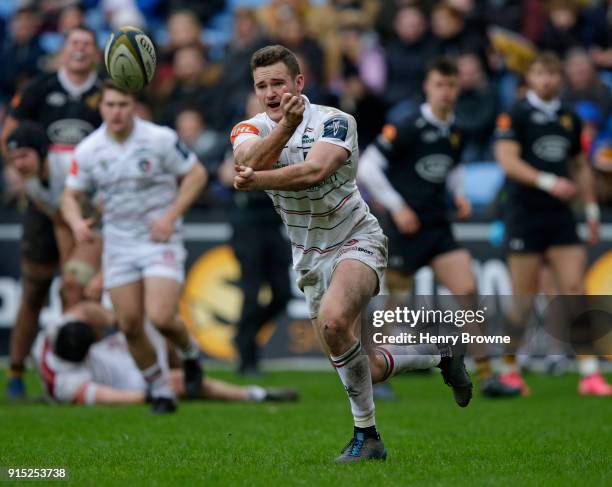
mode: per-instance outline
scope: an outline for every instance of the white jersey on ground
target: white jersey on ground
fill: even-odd
[[[32,353],[41,378],[49,396],[61,403],[79,403],[94,404],[96,386],[102,385],[116,389],[145,392],[146,384],[142,375],[130,353],[123,333],[117,332],[93,344],[90,348],[85,360],[77,364],[61,359],[54,353],[55,341],[59,328],[75,318],[65,314],[45,327],[38,335]],[[150,324],[146,322],[145,330],[158,355],[158,361],[164,371],[168,369],[167,349],[164,339]]]
[[[47,213],[55,213],[59,211],[60,205],[60,201],[70,169],[73,153],[73,147],[69,146],[62,146],[62,149],[50,150],[47,155],[48,171],[48,180],[44,184],[39,177],[35,176],[27,180],[26,185],[26,191],[29,197],[38,204],[42,206]]]
[[[166,212],[176,197],[178,185],[177,178],[186,174],[197,161],[197,157],[180,142],[174,130],[135,118],[133,132],[121,144],[107,134],[106,124],[103,124],[76,147],[73,163],[65,186],[84,192],[97,190],[103,209],[103,236],[106,244],[114,242],[149,242],[150,224]],[[177,221],[171,242],[180,242],[181,221]]]
[[[305,104],[304,118],[283,150],[278,162],[274,165],[275,169],[303,162],[312,146],[318,142],[325,142],[345,148],[348,152],[346,163],[321,183],[305,190],[295,191],[284,191],[272,190],[266,191],[273,201],[276,210],[285,224],[292,244],[294,268],[298,271],[312,268],[320,256],[336,251],[340,248],[357,226],[371,220],[378,227],[378,223],[361,196],[355,182],[359,154],[356,122],[352,116],[335,108],[312,104],[302,94]],[[236,125],[232,131],[231,139],[234,149],[250,138],[268,136],[277,125],[265,112]]]

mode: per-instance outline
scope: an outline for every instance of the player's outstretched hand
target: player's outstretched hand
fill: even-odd
[[[471,203],[465,196],[457,194],[459,195],[455,195],[455,205],[457,209],[456,215],[459,220],[463,220],[469,218],[472,213],[472,208]]]
[[[563,177],[557,177],[554,186],[550,189],[550,194],[564,201],[568,201],[572,199],[576,196],[578,191],[575,183],[568,179]]]
[[[415,233],[419,230],[420,226],[420,222],[417,215],[412,209],[407,206],[403,206],[398,210],[392,213],[393,219],[399,231],[404,234],[411,234]]]
[[[170,238],[174,232],[175,228],[175,223],[173,219],[165,215],[164,215],[159,218],[151,222],[150,227],[150,237],[152,241],[159,242],[167,242]]]
[[[280,104],[283,115],[283,117],[280,123],[289,128],[294,129],[298,127],[302,121],[305,108],[304,99],[299,95],[293,95],[290,93],[283,93]]]
[[[95,233],[90,227],[96,222],[95,218],[88,218],[86,219],[82,219],[75,223],[71,228],[75,239],[77,243],[81,243],[90,242],[94,241],[97,237]]]
[[[255,181],[255,171],[250,167],[240,165],[236,165],[236,171],[237,173],[234,177],[234,189],[241,191],[249,191],[253,189],[253,185]]]

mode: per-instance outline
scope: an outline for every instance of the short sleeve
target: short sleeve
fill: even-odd
[[[401,153],[402,146],[409,144],[412,138],[412,132],[406,123],[402,126],[398,126],[391,124],[385,124],[375,141],[374,144],[390,163],[393,163]]]
[[[91,168],[87,163],[87,158],[83,149],[78,146],[74,152],[68,175],[65,182],[66,187],[83,192],[87,192],[93,189],[94,183],[91,173]]]
[[[495,136],[496,140],[506,140],[520,142],[522,133],[522,124],[523,118],[518,107],[514,107],[510,111],[499,114],[496,121],[496,125]]]
[[[38,117],[37,108],[39,105],[41,91],[36,78],[26,84],[20,92],[16,93],[10,103],[9,114],[18,120],[36,120]]]
[[[230,141],[232,145],[234,150],[245,141],[256,137],[261,138],[262,130],[254,120],[248,120],[239,123],[233,127],[230,136]]]
[[[167,143],[164,144],[164,152],[163,156],[164,160],[164,165],[167,171],[177,176],[183,176],[190,170],[197,161],[197,157],[178,137],[175,131],[169,130],[170,135]]]
[[[317,131],[320,135],[316,138],[316,142],[325,142],[345,148],[351,154],[357,145],[357,128],[355,119],[349,115],[343,114],[335,114],[324,119]]]

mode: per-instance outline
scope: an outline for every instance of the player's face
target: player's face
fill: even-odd
[[[435,111],[442,111],[449,112],[453,110],[459,93],[459,82],[457,76],[447,76],[435,71],[431,71],[425,80],[424,89],[427,101]]]
[[[256,68],[253,73],[255,93],[262,108],[274,122],[279,122],[283,115],[280,105],[281,99],[284,93],[289,93],[293,95],[297,95],[301,94],[304,84],[304,77],[300,74],[293,78],[289,72],[287,67],[283,62],[279,62],[272,65],[263,67]]]
[[[132,129],[135,106],[135,101],[132,96],[110,89],[104,90],[100,106],[101,115],[104,121],[107,125],[108,130],[113,134],[118,135],[124,135]]]
[[[553,66],[548,66],[541,63],[533,64],[527,74],[527,79],[529,87],[543,100],[550,100],[554,98],[558,95],[562,80],[561,72]]]
[[[24,148],[11,149],[8,156],[9,162],[25,180],[38,174],[40,161],[39,157],[36,151],[30,148]]]
[[[84,73],[92,70],[98,59],[98,50],[92,34],[86,31],[76,29],[72,31],[67,38],[64,45],[62,54],[63,58],[63,64],[67,70],[77,73]]]

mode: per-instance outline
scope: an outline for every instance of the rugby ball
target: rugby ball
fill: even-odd
[[[129,26],[124,26],[112,34],[106,43],[104,53],[104,60],[107,71],[112,80],[121,87],[131,92],[141,91],[153,78],[156,67],[156,56],[154,44],[150,38],[139,29]]]

